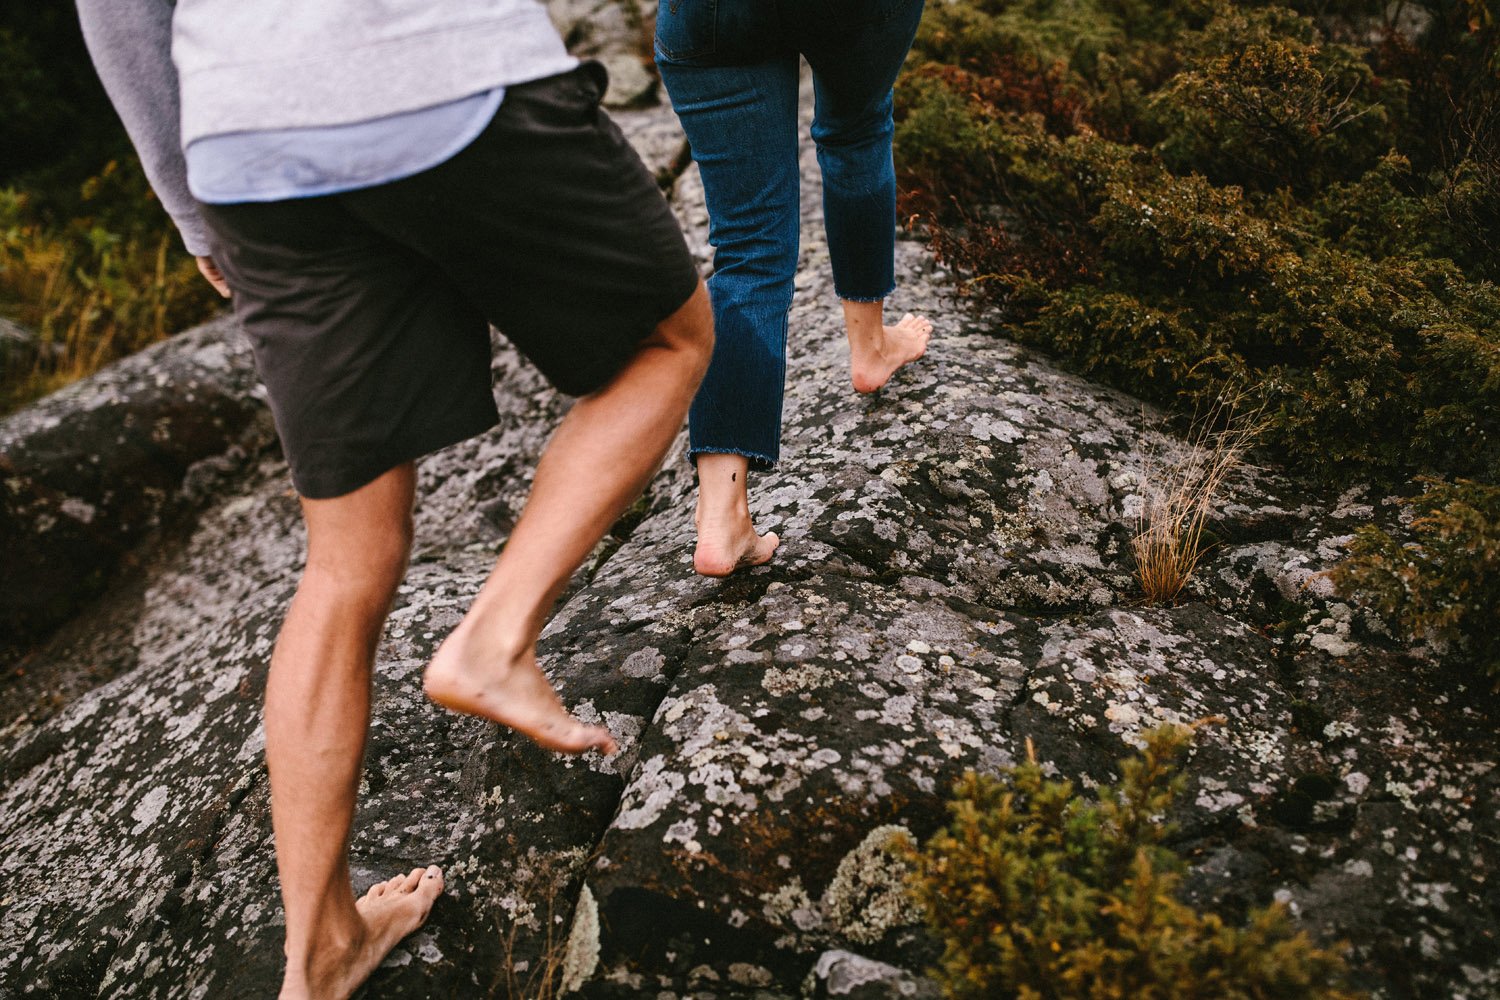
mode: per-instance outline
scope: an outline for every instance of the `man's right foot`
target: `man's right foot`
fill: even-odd
[[[698,537],[694,557],[694,570],[701,575],[712,577],[724,577],[740,569],[764,564],[770,560],[779,544],[779,537],[774,531],[758,536],[747,516],[743,521],[737,519],[730,523],[719,523],[699,517],[697,525]]]
[[[343,946],[324,948],[295,960],[289,955],[287,970],[280,993],[280,1000],[347,1000],[374,971],[396,945],[425,922],[433,903],[443,891],[445,881],[438,866],[429,866],[375,885],[354,904],[360,923],[354,943]]]
[[[446,708],[485,718],[515,730],[546,749],[566,753],[583,753],[596,748],[606,755],[618,752],[618,745],[607,729],[583,723],[569,714],[536,661],[534,646],[528,647],[519,655],[512,655],[484,641],[471,619],[465,618],[441,646],[424,673],[424,689],[430,700]]]

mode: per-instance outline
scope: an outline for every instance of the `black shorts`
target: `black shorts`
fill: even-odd
[[[694,293],[699,276],[677,224],[649,170],[598,105],[606,83],[602,66],[588,62],[563,75],[510,87],[493,121],[473,143],[446,162],[412,177],[354,192],[275,202],[200,206],[213,236],[213,254],[234,293],[235,310],[252,344],[296,487],[307,498],[328,498],[348,493],[404,462],[484,431],[498,420],[491,387],[489,324],[493,324],[562,392],[582,396],[604,386],[638,350],[640,342]]]

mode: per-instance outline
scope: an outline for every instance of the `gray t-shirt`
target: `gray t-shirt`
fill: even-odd
[[[533,0],[262,0],[77,0],[85,38],[99,74],[137,149],[154,190],[176,222],[191,253],[208,254],[208,238],[187,184],[184,147],[197,138],[230,133],[351,124],[431,107],[495,88],[565,72],[575,64],[544,10]]]

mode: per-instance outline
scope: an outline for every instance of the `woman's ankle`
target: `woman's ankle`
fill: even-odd
[[[857,301],[840,299],[847,335],[852,343],[857,341],[862,342],[879,337],[883,331],[883,300],[875,301]]]
[[[699,521],[707,520],[715,522],[749,518],[747,481],[749,461],[747,457],[731,453],[700,453],[697,458],[698,486],[698,499],[695,519]]]

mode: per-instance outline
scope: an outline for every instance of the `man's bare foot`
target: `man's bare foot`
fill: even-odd
[[[288,956],[288,966],[279,1000],[348,1000],[399,942],[425,922],[433,903],[444,889],[443,874],[437,866],[428,866],[377,884],[354,903],[358,924],[353,940],[345,944],[317,949],[305,956]]]
[[[758,536],[747,514],[743,519],[736,518],[726,523],[701,517],[697,521],[698,538],[694,556],[694,569],[698,574],[710,577],[724,577],[740,569],[763,564],[770,560],[779,544],[779,537],[774,531]]]
[[[856,392],[871,393],[883,387],[898,368],[924,356],[932,330],[930,321],[908,313],[893,326],[881,326],[879,335],[850,327],[849,332],[851,351],[851,379]]]
[[[618,752],[618,745],[607,729],[583,723],[569,714],[536,661],[534,646],[528,646],[520,654],[510,655],[479,637],[477,626],[467,617],[443,643],[424,673],[424,689],[431,701],[453,710],[486,718],[515,730],[546,749],[567,753],[582,753],[597,748],[607,755]]]

